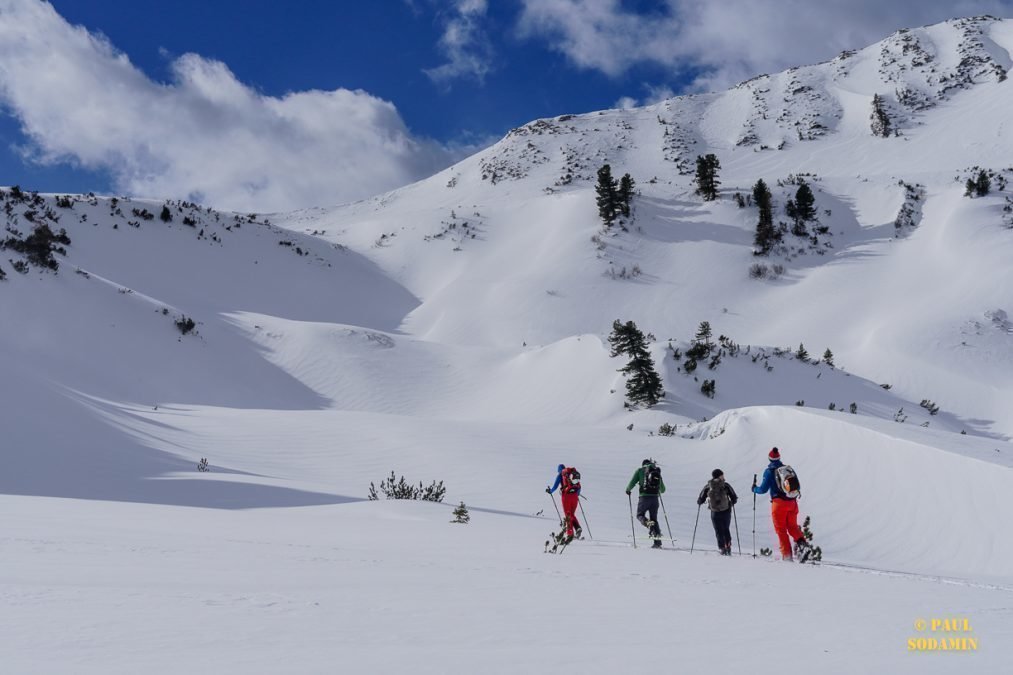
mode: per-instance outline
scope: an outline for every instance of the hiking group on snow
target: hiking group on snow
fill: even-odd
[[[771,501],[771,517],[783,560],[806,562],[813,550],[798,523],[798,500],[801,495],[798,476],[792,467],[782,462],[779,448],[773,447],[768,454],[769,462],[758,485],[755,473],[752,486],[754,551],[755,539],[756,496],[769,493]],[[658,519],[659,506],[667,522],[662,495],[666,490],[659,465],[648,457],[635,472],[625,489],[630,501],[630,514],[636,548],[636,533],[633,521],[632,490],[638,487],[636,518],[648,531],[648,535],[653,541],[652,548],[662,548],[662,533]],[[697,526],[701,506],[707,502],[720,554],[732,556],[731,524],[734,517],[738,537],[737,517],[734,509],[739,496],[726,480],[722,469],[714,469],[711,477],[697,497]],[[552,535],[555,542],[551,549],[546,541],[546,552],[560,553],[575,539],[583,539],[583,529],[576,515],[581,497],[580,473],[576,468],[558,464],[555,482],[544,490],[552,497],[556,490],[560,491],[563,510],[560,516],[561,531]],[[690,552],[695,544],[696,526]]]

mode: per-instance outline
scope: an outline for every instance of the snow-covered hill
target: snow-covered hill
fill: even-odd
[[[422,182],[354,204],[282,214],[228,214],[185,202],[2,191],[7,230],[0,262],[0,427],[3,433],[0,509],[11,525],[0,538],[16,573],[0,592],[18,611],[6,614],[3,660],[25,671],[110,672],[106,631],[121,631],[140,647],[117,670],[149,669],[176,633],[195,649],[154,669],[177,673],[193,659],[215,658],[215,671],[322,670],[336,658],[363,669],[385,634],[382,672],[417,661],[424,646],[438,645],[445,660],[423,664],[426,672],[463,672],[475,658],[494,656],[489,672],[525,672],[554,656],[564,615],[555,593],[583,598],[575,627],[592,647],[571,657],[587,671],[619,670],[618,650],[676,640],[693,668],[727,646],[707,636],[722,625],[712,605],[726,607],[737,638],[729,663],[744,667],[765,645],[770,614],[784,617],[822,671],[952,672],[952,663],[905,652],[910,623],[923,616],[969,614],[985,646],[962,664],[990,673],[1009,660],[1013,472],[1013,298],[1010,139],[1012,22],[981,16],[907,31],[829,62],[753,79],[726,92],[680,97],[646,108],[563,115],[519,127],[494,146]],[[627,550],[631,525],[623,486],[643,457],[657,457],[666,472],[666,515],[679,549],[693,537],[696,493],[718,465],[743,497],[738,513],[744,553],[751,553],[752,503],[745,496],[771,445],[779,445],[806,485],[802,503],[829,563],[818,570],[674,554],[652,559]],[[652,350],[668,396],[652,410],[630,410],[606,339],[616,318],[656,335]],[[541,542],[556,519],[542,488],[560,460],[580,466],[595,540],[573,544],[561,559],[540,554]],[[775,222],[804,181],[815,193],[818,220],[765,256],[755,255],[756,207],[745,199],[759,178],[773,190]],[[473,511],[473,525],[454,531],[444,506],[356,503],[392,469],[414,481],[445,480],[448,503],[464,500]],[[631,217],[604,228],[595,208],[595,173],[605,164],[637,181]],[[102,617],[63,648],[37,628],[53,614],[79,625],[82,601]],[[691,179],[697,155],[720,158],[720,199],[704,202]],[[716,356],[689,372],[685,355],[702,321],[711,323]],[[876,95],[897,133],[874,137],[869,122]],[[991,194],[967,198],[965,180],[991,171]],[[765,499],[757,507],[757,545],[772,545]],[[262,636],[272,630],[315,654],[298,657]],[[867,654],[831,643],[843,631],[855,631]],[[154,602],[165,609],[151,632],[138,620]],[[343,635],[324,647],[318,626],[334,624]],[[638,634],[623,627],[636,615],[651,618]],[[696,545],[712,549],[705,513]],[[629,597],[641,612],[617,609]]]

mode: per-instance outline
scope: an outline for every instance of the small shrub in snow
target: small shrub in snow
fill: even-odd
[[[3,270],[4,269],[0,268],[0,281],[1,281],[5,280],[7,275],[6,274]]]
[[[902,408],[900,408],[895,414],[893,418],[895,422],[902,423],[906,421],[907,417]]]
[[[811,519],[808,515],[804,521],[802,528],[804,537],[806,541],[811,547],[811,552],[808,558],[808,561],[813,562],[819,562],[822,558],[822,549],[818,546],[812,546],[813,534],[810,528]]]
[[[210,470],[207,458],[202,458],[198,464],[197,468],[199,472],[209,472]]]
[[[12,265],[13,269],[21,274],[27,274],[29,270],[29,266],[25,261],[21,260],[10,260]]]
[[[753,263],[749,269],[749,277],[755,279],[763,279],[767,277],[769,272],[767,265],[759,263]]]
[[[14,236],[9,237],[0,244],[0,248],[11,249],[26,256],[28,262],[36,266],[56,271],[60,265],[53,256],[53,252],[66,256],[66,250],[63,246],[71,244],[65,230],[61,228],[58,232],[54,233],[48,225],[43,223],[35,226],[31,235],[22,240]]]
[[[796,401],[795,405],[799,407],[804,407],[805,403],[804,399]]]
[[[466,524],[470,521],[470,515],[463,501],[461,501],[458,507],[456,507],[452,512],[456,519],[449,521],[453,523]]]
[[[442,481],[434,481],[426,488],[421,481],[417,486],[407,482],[403,476],[397,479],[393,470],[389,477],[380,483],[379,489],[386,499],[407,500],[416,500],[442,502],[446,491]],[[368,500],[379,500],[375,486],[371,481],[369,491]]]
[[[172,215],[170,210],[167,205],[163,205],[159,216],[160,220],[167,223],[172,221]]]
[[[938,405],[934,404],[931,400],[924,399],[920,402],[920,406],[927,410],[931,416],[935,416],[940,410]]]
[[[828,405],[828,410],[832,411],[836,410],[836,403],[832,402]]]
[[[175,321],[175,325],[183,335],[186,335],[193,331],[196,325],[193,319],[184,315],[179,318]]]
[[[132,208],[132,214],[136,217],[140,218],[144,220],[151,220],[154,218],[154,214],[153,214],[146,209],[142,209]]]
[[[676,427],[666,422],[659,426],[657,434],[660,436],[674,436],[676,431]]]
[[[64,195],[66,196],[56,196],[55,203],[57,207],[66,209],[73,208],[73,201],[70,196]]]
[[[853,402],[849,405],[849,412],[852,414],[857,414],[857,403]]]
[[[702,384],[700,389],[703,394],[709,398],[714,398],[716,384],[715,380],[704,380]]]

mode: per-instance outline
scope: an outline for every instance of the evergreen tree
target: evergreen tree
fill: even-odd
[[[753,187],[753,201],[757,204],[759,211],[759,217],[754,242],[760,255],[767,255],[778,239],[778,234],[773,224],[772,213],[772,194],[761,178]]]
[[[172,221],[172,216],[170,210],[167,205],[163,205],[160,215],[160,219],[164,222],[168,222]]]
[[[629,217],[630,213],[630,201],[632,196],[634,185],[634,181],[628,172],[620,178],[617,195],[619,208],[624,217]]]
[[[785,207],[786,213],[793,221],[792,234],[799,236],[809,236],[805,224],[816,219],[815,199],[811,189],[806,183],[802,181],[793,200],[788,200]]]
[[[888,137],[891,133],[891,123],[888,115],[885,110],[882,98],[877,94],[875,94],[872,103],[872,112],[870,118],[872,135],[880,137]]]
[[[630,404],[644,404],[647,408],[655,405],[664,394],[660,377],[656,371],[647,346],[654,339],[654,335],[642,333],[632,320],[624,324],[617,320],[613,324],[613,332],[609,338],[612,356],[627,355],[630,359],[626,366],[618,370],[627,376],[626,388],[627,392],[626,398]]]
[[[797,218],[802,222],[808,222],[816,219],[815,199],[811,188],[803,181],[797,190],[795,197],[795,203]]]
[[[984,169],[979,171],[979,173],[975,181],[975,191],[978,196],[985,196],[990,192],[991,182],[987,173]]]
[[[809,355],[807,351],[804,346],[801,342],[798,349],[795,353],[796,358],[801,361],[808,361]]]
[[[834,357],[832,352],[828,347],[824,353],[822,358],[823,362],[832,367],[834,366],[833,359]]]
[[[606,227],[610,227],[620,211],[617,181],[612,177],[610,165],[606,164],[597,171],[598,181],[595,189],[597,196],[596,201],[599,213]]]
[[[458,507],[453,510],[451,514],[455,516],[455,520],[449,522],[455,523],[466,524],[470,521],[470,515],[463,501],[461,501]]]
[[[712,330],[708,321],[702,321],[698,328],[695,338],[698,342],[703,342],[709,346],[712,335]]]
[[[623,324],[620,320],[615,320],[612,327],[613,329],[608,339],[611,348],[610,355],[612,358],[629,353],[634,340],[633,333],[636,328],[632,321]]]
[[[696,193],[702,196],[705,201],[712,201],[718,199],[718,186],[721,184],[717,177],[717,171],[720,167],[720,163],[717,157],[713,154],[709,154],[705,156],[698,156],[696,162],[697,167],[695,181],[696,179],[697,187]]]

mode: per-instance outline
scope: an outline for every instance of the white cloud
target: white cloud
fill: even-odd
[[[172,62],[173,81],[165,84],[152,81],[102,37],[68,24],[50,5],[34,0],[0,0],[0,102],[18,119],[31,142],[29,150],[35,162],[72,162],[113,172],[118,189],[133,195],[194,198],[224,208],[259,212],[342,202],[370,195],[417,180],[450,163],[459,153],[411,134],[394,105],[360,90],[309,91],[267,97],[239,81],[225,64],[190,53]]]
[[[481,22],[488,9],[487,0],[452,0],[453,12],[450,18],[445,20],[443,33],[439,42],[440,49],[447,58],[447,62],[434,68],[422,70],[434,83],[445,85],[456,79],[470,77],[482,82],[492,67],[492,50],[487,37],[481,27]]]
[[[629,96],[623,96],[614,103],[612,107],[616,109],[629,110],[637,107],[639,104],[637,99]]]
[[[641,106],[648,106],[677,96],[672,88],[662,85],[658,85],[644,84],[645,95],[639,99],[629,96],[623,96],[614,104],[613,108],[625,109],[629,109]]]
[[[919,2],[885,2],[881,0],[736,0],[665,0],[654,13],[639,14],[625,8],[619,0],[521,0],[524,7],[517,27],[521,36],[544,39],[579,67],[597,70],[616,78],[637,64],[654,64],[680,71],[701,71],[696,83],[697,88],[720,88],[764,72],[775,72],[789,67],[829,59],[844,49],[862,48],[900,28],[916,26],[974,14],[1012,15],[1013,5],[1009,0],[923,0]]]

